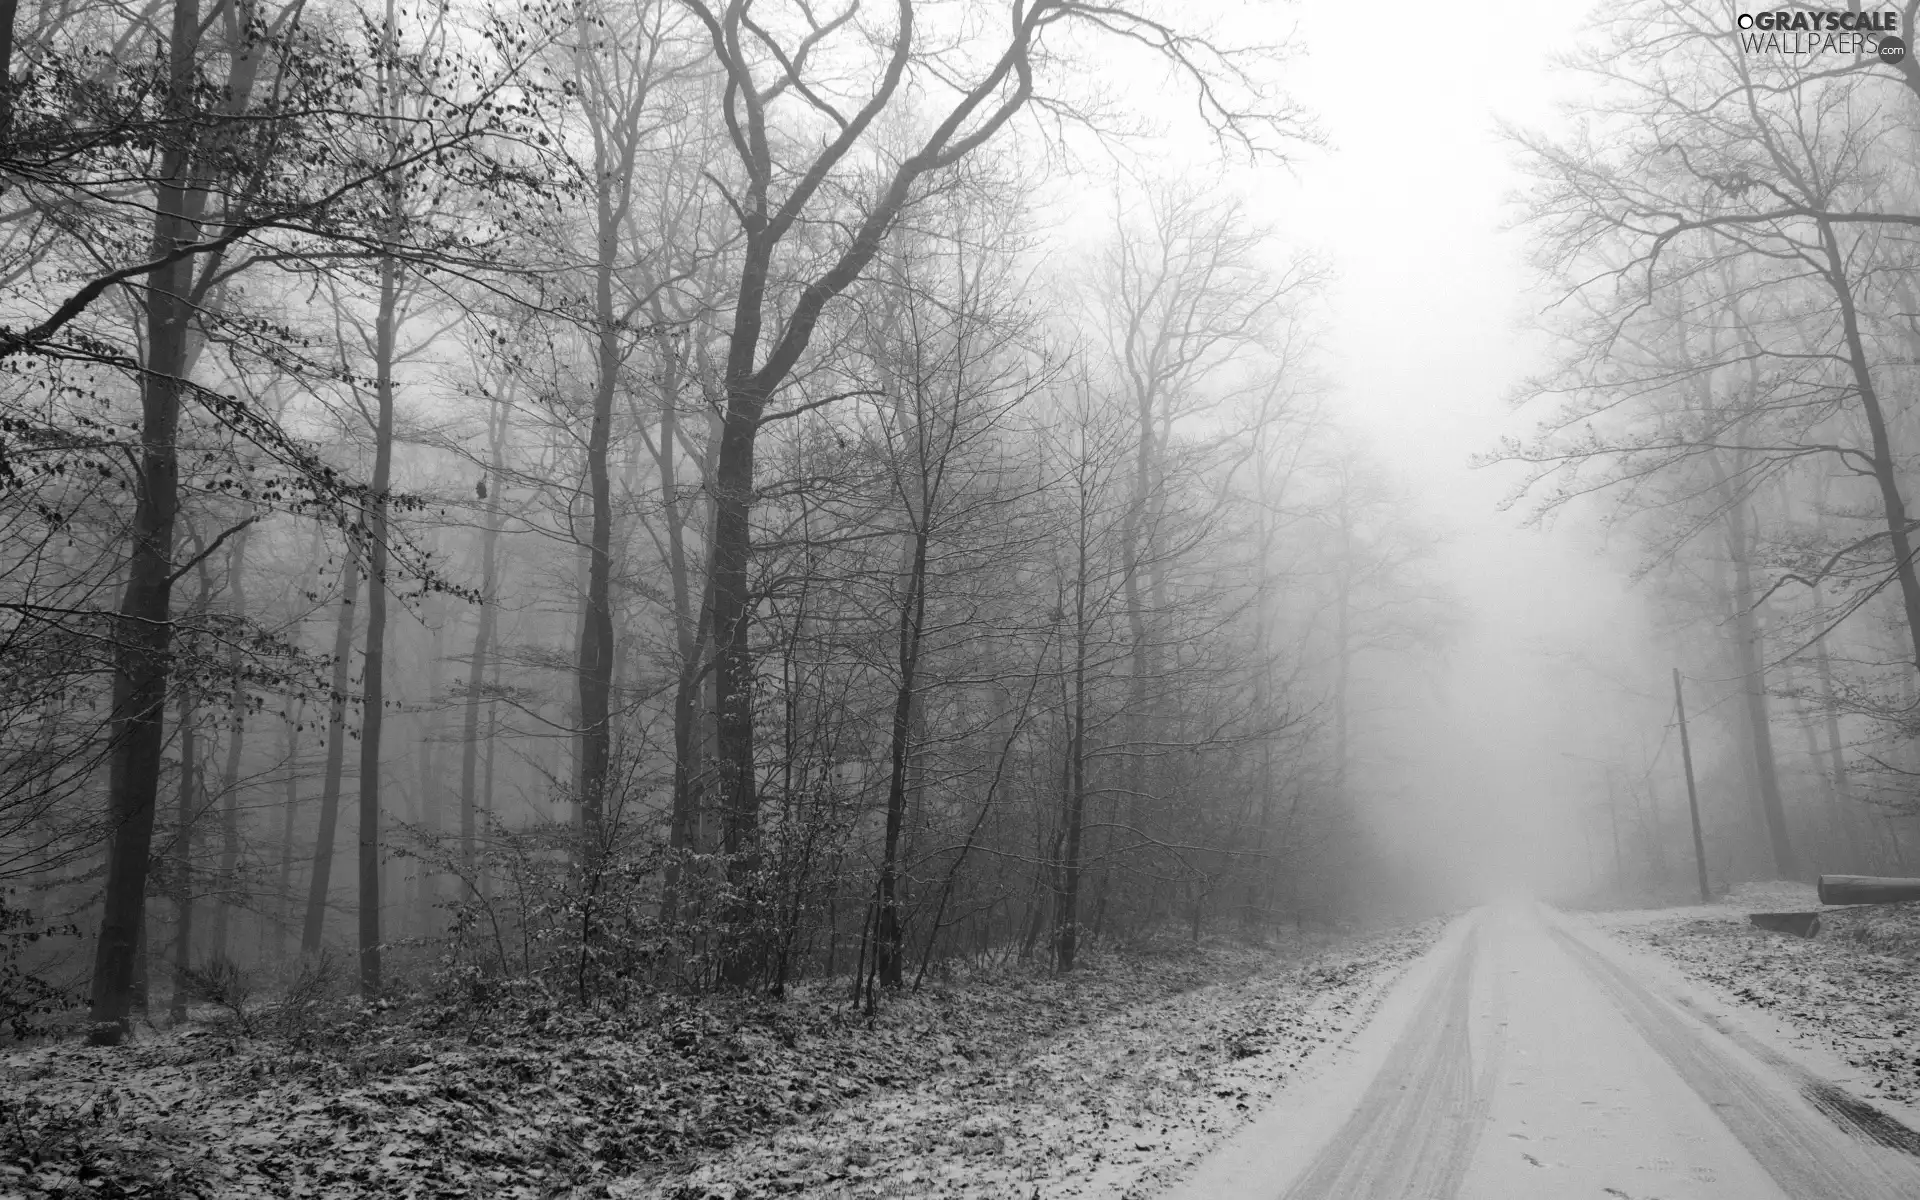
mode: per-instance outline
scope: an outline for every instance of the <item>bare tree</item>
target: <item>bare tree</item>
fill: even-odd
[[[1205,110],[1229,134],[1249,137],[1264,115],[1232,106],[1213,71],[1247,82],[1233,58],[1202,38],[1184,35],[1124,5],[1086,5],[1073,0],[1020,0],[1009,10],[1006,39],[979,64],[918,41],[914,0],[896,0],[894,28],[885,50],[871,89],[855,94],[808,74],[812,61],[837,52],[835,41],[869,36],[854,23],[855,6],[823,22],[803,8],[804,22],[791,30],[762,25],[744,0],[719,5],[683,0],[708,32],[713,59],[726,80],[722,113],[745,181],[727,196],[743,234],[733,325],[725,367],[725,410],[714,473],[715,517],[708,576],[715,671],[719,782],[723,803],[723,850],[743,866],[751,861],[759,817],[753,735],[750,571],[755,439],[780,388],[799,364],[826,307],[866,270],[924,180],[940,176],[1001,133],[1036,97],[1037,68],[1047,65],[1042,38],[1078,24],[1145,44],[1163,54],[1197,81]],[[873,187],[852,170],[864,161],[876,121],[916,93],[951,97],[909,154],[891,158]],[[845,238],[793,280],[776,275],[776,255],[797,227],[835,209],[844,214]],[[820,149],[789,158],[806,139],[780,136],[774,123],[789,111],[797,129],[825,122],[828,134]],[[744,982],[753,965],[744,946],[730,973]]]

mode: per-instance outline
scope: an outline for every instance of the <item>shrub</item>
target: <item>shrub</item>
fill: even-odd
[[[51,937],[77,935],[78,930],[70,925],[50,925],[36,918],[35,912],[12,902],[13,888],[0,894],[0,1025],[20,1039],[38,1032],[45,1017],[72,1006],[78,999],[70,990],[49,979],[33,960],[32,950]]]

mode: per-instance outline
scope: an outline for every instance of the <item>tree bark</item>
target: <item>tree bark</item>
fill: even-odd
[[[748,641],[752,614],[748,572],[751,544],[749,516],[753,493],[754,445],[763,398],[744,382],[730,389],[714,482],[715,526],[711,550],[709,595],[715,659],[717,773],[722,797],[722,848],[738,898],[733,916],[736,926],[749,922],[752,902],[747,893],[757,866],[758,799],[752,706],[754,669]],[[759,951],[752,936],[738,931],[727,951],[722,978],[736,986],[745,984],[755,971]]]
[[[1798,697],[1792,706],[1796,723],[1800,728],[1805,742],[1807,759],[1811,770],[1820,780],[1825,818],[1818,826],[1812,868],[1820,871],[1831,864],[1837,842],[1838,856],[1849,861],[1860,858],[1860,848],[1857,834],[1840,803],[1833,779],[1827,770],[1827,755],[1821,739],[1818,720],[1810,703],[1798,694],[1795,676],[1790,664],[1781,664],[1786,683]]]
[[[171,642],[172,553],[178,498],[177,434],[188,351],[192,259],[188,257],[155,270],[148,278],[145,299],[147,353],[141,380],[141,444],[126,585],[117,617],[107,801],[111,827],[102,918],[90,991],[90,1041],[116,1045],[128,1032],[136,948],[141,930],[161,757]],[[163,102],[170,128],[161,151],[153,243],[157,258],[196,239],[198,205],[190,178],[200,16],[198,0],[175,0],[169,35],[167,87]]]
[[[1349,758],[1350,727],[1349,696],[1353,655],[1351,631],[1351,601],[1353,568],[1352,519],[1349,491],[1350,481],[1343,479],[1336,496],[1339,547],[1336,559],[1335,602],[1335,673],[1333,702],[1334,732],[1332,792],[1336,805],[1345,805]]]
[[[590,518],[586,602],[578,648],[577,691],[580,710],[580,756],[576,791],[580,807],[588,873],[596,870],[611,752],[611,697],[614,663],[614,633],[611,604],[612,501],[609,462],[613,402],[621,359],[613,297],[613,269],[618,246],[620,223],[612,190],[621,182],[614,171],[603,168],[598,196],[597,256],[595,276],[596,376],[588,443],[587,465]]]
[[[247,695],[243,673],[240,634],[235,630],[229,654],[229,669],[231,677],[230,728],[222,777],[221,851],[218,879],[218,894],[210,940],[210,953],[218,958],[228,956],[229,925],[238,890],[237,871],[240,845],[239,814],[239,784],[246,720]],[[247,619],[244,580],[246,545],[251,526],[246,524],[234,535],[229,558],[227,587],[232,611],[238,622]]]
[[[179,694],[179,765],[177,797],[177,826],[173,848],[176,921],[173,954],[173,980],[169,1016],[175,1022],[185,1021],[191,985],[194,905],[192,855],[197,813],[194,793],[197,780],[198,748],[192,698],[184,687]]]
[[[136,942],[132,988],[132,1011],[144,1014],[150,1012],[151,983],[152,975],[151,971],[150,934],[151,913],[147,912],[143,914],[142,926]]]
[[[1821,903],[1833,905],[1850,904],[1872,904],[1920,901],[1920,878],[1874,877],[1843,875],[1821,875],[1818,881],[1818,893]]]
[[[670,926],[678,922],[685,857],[694,847],[699,805],[698,781],[702,743],[699,706],[709,606],[704,599],[696,612],[685,535],[688,518],[683,506],[677,477],[678,407],[683,364],[661,333],[666,374],[662,387],[656,455],[666,532],[678,659],[673,714],[674,772],[669,823],[669,855],[662,901],[662,920]]]
[[[294,836],[298,809],[299,776],[298,769],[301,723],[304,712],[304,699],[296,699],[293,711],[287,719],[283,784],[283,798],[280,857],[277,879],[274,947],[273,954],[276,959],[284,957],[287,937],[292,927],[293,909],[292,875],[295,856]]]
[[[342,794],[350,663],[354,637],[355,599],[359,586],[359,551],[350,537],[342,572],[340,608],[336,626],[327,735],[327,756],[301,945],[302,955],[316,955],[321,949],[336,841],[340,799]]]
[[[444,822],[443,789],[439,778],[437,749],[441,738],[442,717],[437,698],[437,674],[444,655],[446,604],[444,596],[436,592],[423,603],[422,618],[431,630],[424,684],[425,692],[419,717],[419,817],[422,833],[433,854],[418,861],[415,873],[413,908],[415,927],[429,937],[438,937],[435,917],[441,897],[441,873],[435,867],[441,847]]]
[[[606,36],[604,22],[597,31],[586,9],[580,9],[574,21],[582,49],[577,51],[575,81],[587,98],[586,131],[591,141],[594,182],[594,257],[593,324],[595,376],[587,443],[587,490],[590,509],[584,608],[577,647],[576,676],[579,728],[575,782],[588,893],[597,888],[611,769],[613,690],[617,667],[612,595],[613,509],[610,464],[613,410],[623,359],[620,338],[635,309],[619,312],[615,302],[616,271],[632,205],[636,159],[653,89],[659,30],[629,31],[627,45],[641,48],[596,56],[585,49]],[[588,921],[582,935],[592,938],[592,925]]]
[[[1752,578],[1750,516],[1745,500],[1737,499],[1729,506],[1726,516],[1728,543],[1734,559],[1733,599],[1736,659],[1741,676],[1759,806],[1778,878],[1799,879],[1800,869],[1787,829],[1772,740],[1762,635],[1755,607],[1757,601]]]
[[[476,848],[477,778],[481,700],[494,647],[497,618],[497,546],[500,530],[504,476],[504,449],[512,411],[504,400],[493,397],[488,419],[489,465],[482,481],[488,490],[481,537],[480,603],[470,658],[464,716],[460,820],[462,876],[471,888],[476,876]]]
[[[484,766],[479,814],[482,821],[490,824],[494,818],[495,757],[499,736],[497,700],[488,699],[488,731],[485,742]],[[490,878],[484,860],[477,864],[478,888],[481,898],[485,901],[491,897]],[[496,655],[491,668],[491,693],[497,696],[500,688],[500,661]]]
[[[720,774],[728,805],[723,824],[723,846],[730,855],[742,852],[752,843],[757,822],[757,783],[754,772],[751,697],[753,670],[748,648],[751,600],[748,584],[750,545],[749,514],[753,491],[754,445],[762,399],[743,388],[729,399],[715,481],[716,496],[711,595],[718,695],[717,736]]]
[[[394,417],[393,377],[400,275],[398,260],[387,255],[381,259],[379,307],[376,318],[376,405],[375,454],[369,527],[368,622],[363,663],[363,720],[359,759],[358,848],[358,946],[360,991],[367,997],[375,996],[381,988],[381,891],[380,824],[381,746],[384,710],[384,643],[386,619],[390,487]]]
[[[925,619],[928,548],[928,497],[923,489],[921,511],[913,521],[908,569],[900,603],[897,633],[897,682],[890,734],[890,770],[883,853],[879,875],[878,902],[877,968],[881,986],[897,990],[903,983],[904,945],[897,895],[899,848],[906,813],[917,678]]]
[[[1815,664],[1821,687],[1821,707],[1824,720],[1825,750],[1834,800],[1841,809],[1841,817],[1849,829],[1855,850],[1864,852],[1865,842],[1859,823],[1862,814],[1855,808],[1834,690],[1832,667],[1826,640],[1823,636],[1815,644]],[[1820,602],[1816,591],[1816,605]]]
[[[1055,915],[1055,949],[1057,970],[1063,974],[1075,969],[1079,944],[1078,907],[1082,865],[1080,861],[1085,807],[1085,733],[1087,710],[1087,666],[1091,631],[1087,611],[1090,566],[1087,541],[1090,535],[1083,516],[1079,537],[1075,594],[1075,656],[1066,750],[1066,786],[1063,800],[1058,908]]]

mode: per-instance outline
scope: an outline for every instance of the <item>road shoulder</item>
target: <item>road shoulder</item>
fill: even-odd
[[[1757,929],[1746,920],[1749,912],[1776,907],[1820,908],[1810,886],[1771,884],[1715,904],[1670,909],[1584,914],[1572,918],[1606,935],[1646,976],[1663,978],[1674,995],[1685,996],[1698,1011],[1816,1075],[1840,1084],[1912,1129],[1920,1129],[1920,911],[1902,912],[1889,905],[1825,911],[1821,936],[1811,940]]]

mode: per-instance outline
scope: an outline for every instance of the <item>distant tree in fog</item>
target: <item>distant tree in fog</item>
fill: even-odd
[[[1743,54],[1719,12],[1675,0],[1637,6],[1627,19],[1601,24],[1606,44],[1580,63],[1596,86],[1577,131],[1560,139],[1515,134],[1538,183],[1527,202],[1541,268],[1562,290],[1552,321],[1564,352],[1554,369],[1528,386],[1529,396],[1559,405],[1533,441],[1507,443],[1497,456],[1535,466],[1530,485],[1547,508],[1608,492],[1653,549],[1652,564],[1673,567],[1710,554],[1704,616],[1724,630],[1748,715],[1742,736],[1755,804],[1780,875],[1799,874],[1771,743],[1769,656],[1829,655],[1833,631],[1889,590],[1908,646],[1905,676],[1872,669],[1858,684],[1882,692],[1873,702],[1859,688],[1821,689],[1828,702],[1872,715],[1884,731],[1911,738],[1906,692],[1920,659],[1920,589],[1904,475],[1909,449],[1888,395],[1912,374],[1910,251],[1900,231],[1920,222],[1912,153],[1917,97],[1869,61],[1831,72]],[[1814,521],[1784,521],[1788,507],[1813,512]],[[1835,818],[1809,813],[1817,829]]]

